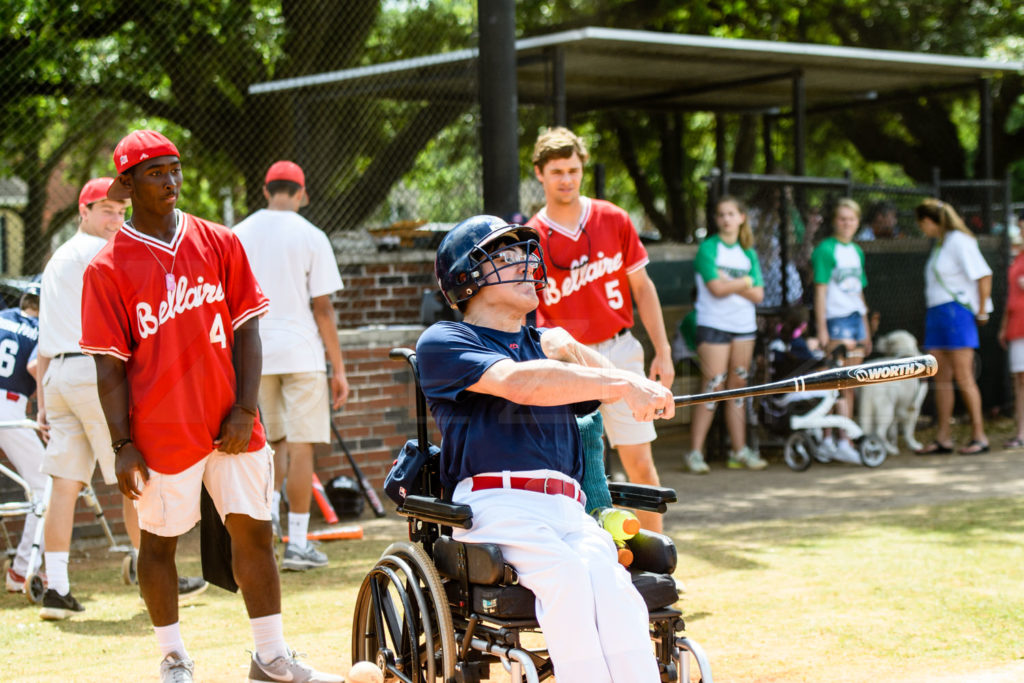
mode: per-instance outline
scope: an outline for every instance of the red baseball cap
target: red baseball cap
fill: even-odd
[[[79,206],[88,205],[101,200],[108,198],[107,192],[115,179],[108,177],[100,177],[89,180],[81,189],[78,201]]]
[[[292,161],[280,160],[271,165],[267,172],[265,180],[265,184],[278,180],[290,181],[296,183],[301,187],[305,188],[305,182],[304,173],[301,167]]]
[[[118,174],[122,174],[146,159],[164,156],[171,156],[180,157],[179,151],[173,143],[163,135],[153,130],[136,130],[126,136],[118,143],[113,152],[113,160]],[[130,195],[120,182],[115,181],[110,186],[106,197],[112,199],[129,199]]]

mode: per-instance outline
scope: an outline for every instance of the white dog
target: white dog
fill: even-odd
[[[914,437],[917,420],[928,388],[927,383],[916,378],[902,381],[868,385],[860,389],[858,400],[858,421],[865,434],[874,434],[882,440],[888,453],[893,456],[900,451],[896,445],[897,435],[889,433],[897,424],[901,426],[904,439],[911,449],[920,449],[921,445]],[[874,348],[888,359],[921,355],[914,336],[903,330],[896,330],[880,337]]]

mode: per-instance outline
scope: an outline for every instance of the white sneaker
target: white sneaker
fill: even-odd
[[[862,464],[861,458],[859,452],[848,439],[842,439],[836,446],[836,459],[846,463],[858,465]]]
[[[745,446],[738,451],[730,451],[727,467],[734,469],[746,468],[754,470],[760,470],[766,468],[768,463],[761,458],[758,453],[747,446]]]
[[[290,650],[287,656],[280,656],[268,663],[263,663],[254,652],[251,661],[248,682],[253,683],[259,683],[279,681],[288,681],[296,683],[344,683],[344,677],[318,671],[307,665],[298,661],[298,654]]]
[[[834,461],[838,459],[838,453],[836,444],[832,437],[825,437],[819,445],[817,451],[818,460],[822,462]]]
[[[698,450],[692,450],[684,456],[684,463],[690,472],[696,474],[706,474],[709,472],[709,468],[704,459],[702,453]]]
[[[289,542],[286,546],[281,565],[281,569],[292,571],[302,571],[315,568],[327,566],[328,562],[327,556],[316,548],[312,543],[307,543],[306,548],[299,548]]]
[[[161,662],[160,668],[161,674],[161,683],[192,683],[193,679],[194,665],[191,659],[181,656],[176,652],[172,652],[165,657]]]

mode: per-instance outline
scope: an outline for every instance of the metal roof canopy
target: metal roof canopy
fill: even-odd
[[[807,111],[892,96],[974,86],[980,80],[1000,73],[1024,71],[1024,63],[920,53],[589,27],[516,41],[518,97],[521,103],[557,105],[558,100],[567,101],[573,111],[613,108],[769,113],[793,108],[793,76],[802,74]],[[468,49],[369,66],[254,84],[248,90],[254,94],[328,86],[336,95],[357,95],[399,99],[476,100],[478,86],[477,49]]]
[[[1024,71],[1024,62],[999,62],[977,58],[908,52],[589,27],[515,41],[515,74],[507,86],[519,103],[551,106],[553,125],[568,125],[568,113],[604,109],[731,112],[761,114],[765,120],[763,140],[767,168],[774,166],[769,142],[772,118],[793,116],[793,174],[805,175],[807,114],[956,90],[977,89],[980,105],[979,146],[982,178],[993,178],[991,76]],[[308,94],[318,97],[370,97],[403,100],[478,101],[488,92],[501,99],[501,88],[484,88],[485,68],[501,50],[487,42],[482,61],[479,49],[468,49],[381,64],[250,85],[250,94],[314,89]],[[484,178],[500,176],[507,186],[517,180],[517,160],[484,152],[483,159]],[[485,181],[484,209],[502,215],[517,203],[517,191],[487,192]],[[498,136],[516,136],[515,125],[488,117],[482,105],[484,129]],[[724,130],[716,130],[716,158],[719,168],[725,167]],[[498,30],[514,33],[514,17]]]

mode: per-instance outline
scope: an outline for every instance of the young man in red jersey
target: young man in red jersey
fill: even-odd
[[[254,277],[239,240],[226,228],[175,209],[183,180],[178,150],[164,135],[146,129],[126,135],[113,151],[118,175],[107,196],[132,199],[132,217],[89,264],[84,277],[82,350],[95,358],[100,398],[115,453],[115,470],[121,492],[136,501],[142,535],[137,575],[161,651],[161,680],[192,682],[193,664],[187,654],[179,631],[175,558],[177,539],[200,520],[200,491],[205,484],[231,537],[234,577],[241,589],[256,643],[249,670],[249,681],[342,681],[342,677],[319,673],[298,661],[283,638],[279,582],[272,544],[270,513],[273,462],[255,406],[262,364],[258,320],[269,306]]]
[[[616,367],[644,375],[643,347],[632,335],[634,301],[655,353],[647,376],[670,388],[674,378],[674,367],[658,294],[645,269],[649,258],[627,213],[610,202],[581,196],[580,187],[588,154],[583,140],[567,129],[559,127],[542,132],[535,145],[533,160],[535,175],[544,188],[546,205],[527,223],[539,232],[548,279],[538,310],[537,326],[565,328],[574,338],[607,357]],[[601,406],[606,435],[619,456],[630,482],[655,485],[660,482],[653,461],[651,443],[657,436],[651,422],[638,422],[619,402]],[[659,513],[637,512],[643,527],[658,532],[663,528]]]

